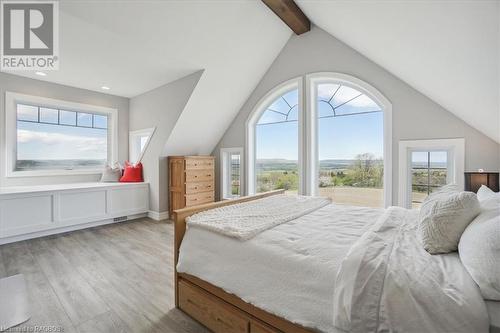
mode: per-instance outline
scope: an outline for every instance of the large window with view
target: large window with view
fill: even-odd
[[[280,189],[284,189],[288,193],[297,193],[305,195],[318,195],[330,197],[334,203],[365,206],[380,207],[392,205],[391,165],[392,139],[392,107],[390,102],[379,92],[367,83],[348,75],[337,73],[315,73],[296,78],[282,83],[263,97],[248,118],[246,138],[248,158],[247,163],[248,194]]]
[[[82,172],[100,169],[113,159],[113,144],[112,125],[114,116],[110,109],[54,100],[45,98],[7,93],[7,152],[8,170],[14,175],[35,175],[49,172],[56,175],[57,171],[66,172]]]
[[[298,135],[299,131],[298,102],[298,89],[293,89],[284,93],[275,99],[264,111],[258,120],[255,127],[256,147],[256,159],[255,163],[256,181],[256,193],[279,189],[283,189],[290,193],[297,193],[299,185],[298,162],[299,158],[298,153]]]
[[[317,85],[316,94],[318,130],[318,153],[319,157],[318,190],[319,195],[329,197],[336,203],[373,207],[382,207],[384,203],[383,171],[384,167],[383,157],[384,139],[384,120],[382,108],[365,94],[356,89],[341,83],[321,83]]]

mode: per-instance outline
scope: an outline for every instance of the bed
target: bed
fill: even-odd
[[[359,269],[360,251],[371,254],[379,253],[384,257],[387,246],[391,244],[390,238],[384,239],[385,244],[371,252],[366,252],[369,243],[363,243],[363,238],[369,238],[370,233],[384,218],[388,222],[378,228],[377,239],[386,237],[391,224],[397,225],[409,211],[376,209],[335,205],[326,205],[292,220],[275,226],[243,241],[207,229],[192,227],[186,233],[186,217],[216,208],[282,195],[283,191],[274,191],[231,201],[225,201],[179,210],[174,213],[175,231],[175,276],[176,306],[215,332],[331,332],[336,333],[349,331],[353,332],[378,331],[371,326],[376,320],[360,320],[359,315],[372,311],[369,306],[377,306],[377,316],[386,313],[378,308],[388,308],[399,305],[389,299],[383,302],[372,297],[380,287],[375,277],[383,271],[386,287],[393,292],[398,292],[399,282],[389,273],[411,254],[403,251],[387,266],[377,264],[368,273]],[[486,306],[473,282],[461,266],[457,254],[441,256],[430,264],[447,273],[442,275],[452,275],[453,279],[433,276],[429,281],[422,277],[422,283],[435,283],[440,286],[454,286],[454,297],[463,297],[458,302],[449,298],[450,292],[446,291],[428,304],[434,306],[451,308],[440,315],[450,317],[438,324],[429,314],[409,318],[405,313],[416,309],[407,308],[386,317],[387,324],[406,325],[410,331],[414,329],[462,326],[468,331],[473,330],[478,332],[488,330],[488,311],[494,311],[496,306]],[[430,297],[423,292],[416,301],[407,302],[418,308],[422,300]],[[413,274],[418,271],[420,265],[430,265],[422,262],[409,269]],[[410,288],[421,289],[420,283],[414,283]],[[356,289],[367,289],[362,293],[356,293]],[[350,309],[348,314],[337,309]],[[424,322],[410,323],[415,318]],[[343,259],[352,255],[352,262]],[[472,314],[463,316],[464,311]],[[359,273],[359,279],[352,278]]]

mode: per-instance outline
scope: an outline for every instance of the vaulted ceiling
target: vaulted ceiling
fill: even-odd
[[[297,0],[299,6],[316,25],[323,29],[386,69],[488,136],[500,143],[500,2],[495,0],[429,0],[327,1]]]
[[[188,150],[192,153],[209,153],[291,35],[289,28],[261,2],[256,0],[224,1],[79,1],[61,0],[60,5],[60,70],[42,78],[28,72],[16,74],[101,92],[101,85],[109,86],[111,94],[132,97],[202,69],[204,73],[178,121],[167,146],[171,152]],[[312,22],[377,63],[493,139],[500,141],[500,1],[491,0],[381,0],[377,1],[353,0],[318,1],[314,0],[296,0],[299,6]]]

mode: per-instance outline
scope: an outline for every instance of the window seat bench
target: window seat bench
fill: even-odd
[[[92,183],[81,183],[33,186],[0,187],[0,244],[8,243],[32,238],[111,223],[124,221],[146,216],[149,209],[149,183],[102,183],[94,182]]]

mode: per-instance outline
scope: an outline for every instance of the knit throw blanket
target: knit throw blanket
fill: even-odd
[[[252,238],[266,230],[298,218],[321,208],[331,203],[330,198],[316,197],[276,195],[265,198],[228,206],[221,207],[198,213],[187,218],[187,223],[188,227],[199,227],[227,236],[236,238],[242,240],[247,240]]]

